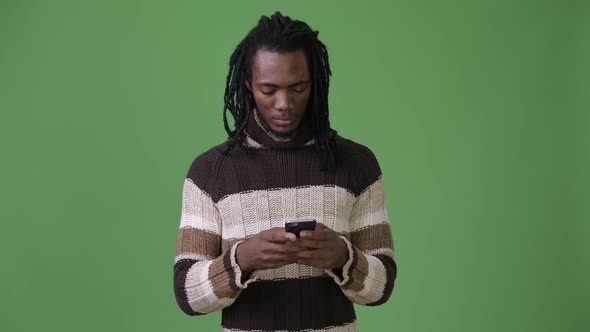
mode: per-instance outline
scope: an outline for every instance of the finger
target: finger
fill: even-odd
[[[265,247],[264,252],[270,254],[282,254],[291,255],[308,249],[302,247],[296,246],[291,243],[283,244],[271,242],[269,242]]]
[[[324,224],[320,223],[319,222],[316,226],[315,230],[308,233],[310,231],[305,231],[306,235],[302,236],[305,238],[305,237],[318,240],[324,240],[328,238],[333,235],[336,235],[336,232]]]
[[[295,246],[290,243],[286,244],[278,244],[272,249],[272,253],[280,254],[284,255],[293,256],[298,253],[305,250],[310,250],[307,248],[303,247]]]
[[[323,241],[327,239],[329,235],[326,228],[322,229],[317,229],[313,231],[305,230],[307,231],[301,231],[300,236],[301,238],[319,241]]]
[[[295,241],[296,237],[294,234],[286,232],[283,228],[275,228],[268,230],[268,231],[265,238],[267,241],[279,243],[283,243],[291,241]]]
[[[314,229],[319,230],[323,230],[328,228],[330,228],[325,225],[326,224],[321,223],[317,223],[316,226],[316,228]]]
[[[308,259],[325,260],[328,256],[324,250],[303,250],[293,255],[299,259]]]
[[[325,244],[326,245],[325,241],[319,241],[311,239],[299,238],[297,240],[289,244],[291,246],[296,246],[301,248],[314,249],[319,249],[324,248]]]

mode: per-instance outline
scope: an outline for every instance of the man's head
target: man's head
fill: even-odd
[[[247,120],[250,113],[257,108],[267,128],[280,136],[289,136],[303,123],[309,125],[322,152],[325,167],[334,161],[333,153],[334,147],[332,139],[336,131],[330,128],[328,102],[329,83],[331,73],[326,46],[317,38],[319,31],[313,31],[305,22],[294,20],[277,12],[270,17],[262,16],[257,24],[237,46],[230,59],[224,98],[224,126],[230,138],[230,149],[244,140]],[[228,110],[234,119],[234,130],[230,129],[227,117]]]
[[[308,66],[305,54],[302,50],[280,53],[263,48],[259,48],[256,52],[252,66],[250,79],[246,79],[246,85],[254,97],[256,107],[264,123],[268,129],[278,136],[288,136],[295,132],[302,120],[307,109],[310,95],[311,80],[309,79]]]

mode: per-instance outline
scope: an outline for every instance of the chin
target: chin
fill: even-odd
[[[280,127],[278,128],[272,128],[273,133],[278,136],[289,136],[293,134],[296,130],[291,128]]]

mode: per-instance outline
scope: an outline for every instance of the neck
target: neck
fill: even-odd
[[[257,124],[265,133],[268,136],[272,139],[277,142],[286,142],[290,141],[295,138],[296,134],[299,129],[299,127],[293,132],[287,135],[282,135],[278,134],[271,130],[265,121],[263,120],[259,114],[257,109],[254,109],[252,114]]]
[[[296,130],[287,136],[282,135],[278,135],[268,128],[262,117],[260,117],[256,109],[252,109],[248,116],[247,133],[247,139],[246,143],[252,147],[257,148],[290,149],[295,148],[299,148],[314,144],[315,141],[312,134],[311,129],[307,124],[302,122]]]

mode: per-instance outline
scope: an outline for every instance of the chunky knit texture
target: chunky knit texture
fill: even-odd
[[[174,289],[178,305],[187,315],[200,315],[222,310],[222,331],[358,331],[353,303],[365,305],[378,305],[387,301],[392,292],[397,274],[392,235],[385,203],[383,179],[377,160],[368,148],[337,135],[336,140],[336,170],[321,172],[321,154],[312,137],[310,128],[303,126],[287,141],[277,139],[267,132],[254,111],[249,117],[245,144],[254,150],[248,154],[238,148],[223,156],[227,141],[200,155],[192,162],[184,183],[180,226],[177,238],[174,266]],[[312,217],[339,233],[348,246],[349,258],[341,271],[326,270],[295,263],[278,268],[253,272],[245,279],[235,259],[236,247],[243,241],[264,230],[274,227],[283,227],[285,221]]]

